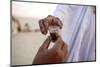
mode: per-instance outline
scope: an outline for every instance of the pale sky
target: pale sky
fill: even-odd
[[[22,2],[17,2],[13,1],[12,4],[12,15],[15,16],[20,16],[24,17],[22,16],[27,17],[36,17],[41,18],[45,17],[49,14],[51,14],[52,15],[57,5],[58,4],[52,4],[40,3],[36,3]]]

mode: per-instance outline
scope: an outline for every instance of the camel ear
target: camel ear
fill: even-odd
[[[45,22],[44,19],[40,19],[42,20],[39,20],[39,24],[40,30],[42,34],[46,35],[47,33],[48,32],[44,23]]]
[[[58,24],[58,25],[60,28],[61,30],[63,26],[63,23],[62,22],[57,16],[56,19],[55,19]]]

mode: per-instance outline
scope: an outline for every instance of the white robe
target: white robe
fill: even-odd
[[[64,25],[63,24],[63,28],[60,33],[61,33],[62,38],[65,42],[66,43],[68,44],[68,58],[67,62],[71,62],[84,61],[93,61],[97,60],[95,58],[95,49],[96,51],[95,47],[96,43],[95,42],[95,34],[96,36],[95,27],[95,13],[93,12],[93,8],[91,6],[87,6],[73,5],[58,5],[54,13],[54,16],[56,16],[60,18]]]

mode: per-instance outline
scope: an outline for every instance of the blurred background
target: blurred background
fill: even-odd
[[[52,4],[42,3],[26,2],[20,2],[12,1],[12,23],[11,21],[12,27],[12,65],[21,65],[32,64],[32,62],[39,48],[42,44],[46,38],[46,36],[42,34],[41,33],[39,28],[39,24],[38,23],[39,19],[41,19],[49,15],[52,15],[57,5],[58,4]]]

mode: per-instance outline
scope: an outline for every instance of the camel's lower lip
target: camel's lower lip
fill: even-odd
[[[50,33],[51,38],[54,43],[57,39],[56,33]]]

